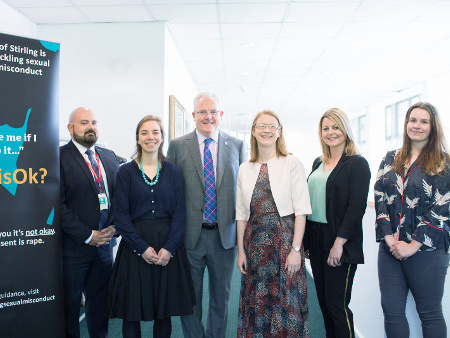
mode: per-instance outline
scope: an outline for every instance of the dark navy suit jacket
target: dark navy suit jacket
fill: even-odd
[[[98,230],[100,218],[100,208],[98,198],[98,191],[94,179],[86,162],[75,145],[71,141],[60,148],[61,219],[62,233],[62,242],[63,256],[72,257],[95,256],[97,249],[96,247],[85,244],[85,242],[90,236],[93,230]],[[117,171],[119,167],[115,154],[110,150],[99,147],[94,147],[102,163],[105,170],[102,175],[106,174],[109,194],[109,201],[113,202],[115,180]],[[113,204],[111,204],[108,215],[108,219],[104,226],[107,227],[112,224]],[[111,241],[109,249],[111,251],[115,241]]]

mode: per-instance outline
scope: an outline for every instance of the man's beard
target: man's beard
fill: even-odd
[[[97,135],[94,130],[87,130],[83,136],[80,136],[75,133],[73,133],[73,137],[76,142],[82,145],[87,148],[89,148],[93,146],[97,141],[98,138]],[[87,135],[88,133],[92,133],[91,132],[95,135]]]

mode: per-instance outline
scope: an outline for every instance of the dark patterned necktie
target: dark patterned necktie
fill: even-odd
[[[214,172],[213,161],[211,153],[209,146],[213,139],[205,139],[204,156],[204,168],[205,190],[205,220],[210,223],[216,222],[217,216],[217,202],[216,198],[215,177]]]
[[[99,176],[99,168],[96,160],[94,156],[94,152],[90,149],[87,149],[85,153],[87,154],[93,170],[98,179]],[[100,210],[100,215],[99,230],[101,230],[106,222],[108,217],[108,209],[102,209],[104,210]],[[97,179],[95,179],[96,186],[99,194],[102,193],[106,194],[105,183],[104,185],[103,174],[100,178],[100,190]]]

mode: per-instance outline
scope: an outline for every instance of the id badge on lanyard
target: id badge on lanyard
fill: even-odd
[[[103,210],[108,209],[108,195],[107,197],[106,193],[99,193],[98,195],[100,207],[100,210]]]
[[[97,177],[97,175],[93,169],[91,164],[85,159],[85,160],[95,179],[99,186],[99,192],[101,189],[101,171],[100,162],[97,154],[95,152],[97,162],[97,166],[99,171],[99,175]],[[100,208],[100,210],[104,210],[108,209],[108,204],[109,206],[108,200],[108,196],[104,193],[99,193],[98,196]]]

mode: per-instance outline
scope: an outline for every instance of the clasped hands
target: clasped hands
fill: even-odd
[[[393,235],[385,236],[385,242],[389,247],[392,254],[396,259],[401,260],[405,260],[409,257],[413,255],[419,250],[422,245],[422,243],[413,240],[409,243],[402,241],[398,241]]]
[[[140,256],[149,264],[153,264],[157,265],[166,266],[170,260],[171,256],[172,256],[171,253],[163,248],[160,249],[158,253],[151,247],[150,247]]]
[[[99,231],[95,230],[93,231],[93,235],[89,243],[88,242],[89,245],[98,247],[104,245],[109,245],[109,242],[116,232],[116,228],[111,225]]]

